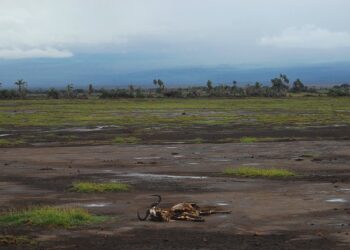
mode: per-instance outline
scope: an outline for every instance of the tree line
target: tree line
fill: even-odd
[[[315,94],[333,96],[350,96],[350,84],[345,84],[337,85],[327,88],[323,88],[307,87],[299,78],[291,83],[286,74],[281,74],[272,79],[269,86],[264,85],[259,82],[252,84],[247,84],[241,87],[236,80],[230,84],[219,84],[215,85],[211,80],[208,80],[205,86],[180,88],[167,88],[165,82],[160,79],[153,80],[154,88],[142,88],[131,85],[127,88],[101,89],[95,89],[92,83],[88,85],[87,89],[74,88],[74,84],[67,84],[65,89],[58,89],[52,88],[43,91],[35,90],[37,91],[29,90],[27,82],[21,79],[14,82],[16,89],[5,89],[1,88],[2,84],[0,82],[0,99],[25,99],[29,95],[34,96],[36,95],[54,99],[67,98],[69,99],[78,98],[84,99],[92,96],[104,99],[123,98],[184,98],[207,97],[285,97],[297,93]]]

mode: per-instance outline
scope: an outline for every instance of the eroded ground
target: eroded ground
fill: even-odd
[[[72,206],[84,207],[94,214],[112,216],[106,223],[70,229],[41,228],[28,226],[18,227],[1,227],[1,233],[8,235],[26,235],[37,242],[35,246],[19,246],[13,245],[1,246],[2,249],[21,249],[25,248],[48,249],[226,249],[348,249],[350,244],[350,175],[349,171],[350,149],[350,140],[323,140],[314,141],[301,141],[258,143],[190,144],[142,145],[115,145],[64,147],[36,147],[4,148],[0,149],[0,208],[4,210],[39,205]],[[143,211],[152,201],[151,194],[161,194],[163,198],[162,207],[183,201],[192,201],[204,206],[213,206],[227,210],[232,210],[232,214],[207,217],[204,223],[175,222],[165,223],[139,222],[136,216],[137,209]],[[286,168],[298,173],[297,177],[282,179],[258,179],[236,178],[224,176],[221,172],[228,166],[245,166]],[[68,189],[73,182],[79,180],[104,181],[119,181],[131,184],[134,190],[126,193],[81,194],[72,192]]]

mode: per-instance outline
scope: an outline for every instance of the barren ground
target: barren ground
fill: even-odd
[[[169,248],[232,249],[348,249],[350,242],[349,206],[350,182],[349,166],[350,152],[350,141],[300,141],[298,142],[284,142],[241,144],[212,144],[134,145],[22,148],[5,148],[0,150],[1,173],[0,180],[0,205],[1,209],[20,208],[37,205],[76,206],[87,208],[92,213],[114,217],[106,223],[67,230],[59,229],[35,228],[29,226],[1,228],[2,234],[29,235],[39,242],[35,248],[48,249],[163,249]],[[155,193],[163,196],[163,207],[182,201],[192,201],[204,206],[212,206],[232,210],[232,214],[207,217],[205,223],[176,222],[166,223],[139,222],[136,217],[136,209],[144,210],[152,201],[150,195]],[[242,166],[281,167],[296,171],[300,176],[287,179],[251,179],[226,177],[221,174],[222,170],[228,166]],[[79,194],[68,191],[71,183],[78,180],[109,181],[116,180],[132,184],[134,188],[130,193]],[[14,249],[19,246],[2,246],[3,249]]]

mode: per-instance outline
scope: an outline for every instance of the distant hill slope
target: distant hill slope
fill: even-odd
[[[88,63],[74,59],[77,61],[47,61],[43,60],[25,61],[18,62],[14,61],[0,61],[0,82],[5,83],[4,86],[13,86],[13,82],[17,79],[22,78],[26,80],[30,85],[30,87],[62,87],[69,83],[74,83],[75,87],[83,86],[86,87],[88,83],[92,83],[97,87],[125,86],[132,84],[142,86],[152,86],[152,80],[159,77],[169,85],[174,86],[204,85],[209,78],[215,83],[230,83],[234,80],[242,84],[258,81],[264,83],[269,83],[270,79],[281,73],[287,74],[291,80],[299,78],[305,83],[311,85],[326,85],[344,83],[350,83],[350,63],[333,63],[291,67],[259,68],[242,68],[227,66],[205,67],[189,67],[149,70],[121,73],[112,67],[106,67],[104,63],[91,61]]]

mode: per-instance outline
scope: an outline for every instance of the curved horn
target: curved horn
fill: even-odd
[[[140,221],[144,221],[148,218],[150,214],[149,210],[147,210],[146,213],[145,217],[143,219],[140,215],[138,210],[137,212],[137,216]]]
[[[154,203],[151,204],[151,208],[152,207],[159,205],[162,199],[160,195],[154,194],[156,195],[150,195],[153,196],[158,197],[158,201]]]

